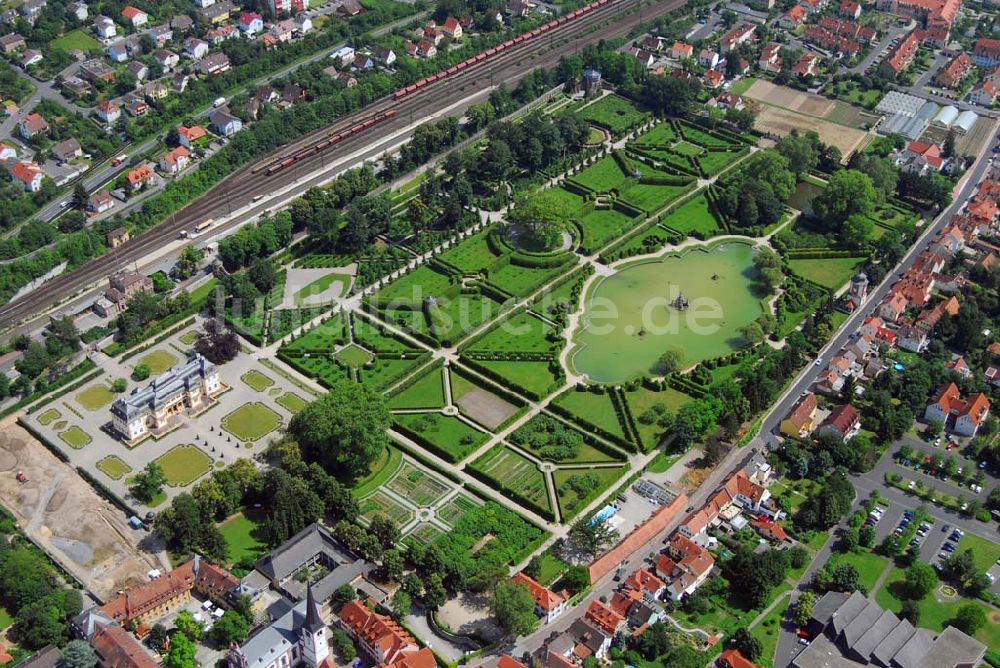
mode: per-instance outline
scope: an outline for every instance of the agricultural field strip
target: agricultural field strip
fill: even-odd
[[[464,335],[448,350],[437,349],[420,341],[374,314],[365,312],[353,303],[344,303],[333,311],[333,315],[352,313],[386,329],[396,337],[431,355],[431,359],[414,370],[385,390],[386,394],[397,388],[415,374],[421,372],[442,356],[489,387],[501,387],[477,372],[461,364],[455,351],[462,341],[469,340],[493,327],[498,319],[517,309],[527,309],[534,301],[567,275],[586,264],[595,264],[601,253],[632,235],[626,234],[620,238],[612,239],[589,257],[581,258],[534,291]],[[530,400],[512,388],[502,388],[524,402],[527,407],[525,413],[487,441],[483,446],[468,454],[463,461],[470,462],[482,456],[516,429],[544,410],[545,406],[554,398],[574,385],[567,381],[539,402]],[[405,436],[390,428],[390,435],[399,442],[422,453],[440,470],[455,470],[456,467],[422,448]],[[454,247],[463,240],[456,236],[446,240],[424,255],[423,267],[431,259]],[[656,216],[678,204],[676,199],[661,210],[643,218],[633,229],[639,229]],[[528,514],[535,523],[541,526],[549,526],[547,521],[516,503],[521,514]],[[746,155],[729,165],[718,174],[702,181],[712,183],[745,159]],[[514,502],[495,490],[487,489],[488,493],[506,505]],[[456,471],[466,482],[475,484],[475,488],[481,488],[477,480],[461,470]],[[388,285],[392,281],[391,274],[373,283],[371,287]],[[551,497],[556,493],[549,473],[545,476]],[[313,321],[302,326],[301,331],[318,320],[331,314],[325,313],[320,315]],[[623,145],[636,138],[631,133],[621,140]],[[594,506],[604,498],[599,494],[588,506]],[[552,509],[558,516],[560,512],[558,503],[552,503]],[[560,179],[565,180],[568,174],[564,173]],[[679,198],[684,201],[689,198]]]

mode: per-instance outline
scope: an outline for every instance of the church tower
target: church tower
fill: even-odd
[[[328,658],[330,653],[326,632],[326,624],[323,622],[318,604],[314,600],[311,584],[307,588],[306,611],[306,619],[300,630],[300,641],[302,649],[302,658],[305,665],[311,668],[316,668]]]

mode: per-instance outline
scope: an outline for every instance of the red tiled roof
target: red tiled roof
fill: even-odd
[[[142,15],[148,15],[144,11],[132,6],[126,6],[122,11],[122,16],[132,21],[136,17]]]
[[[100,665],[104,668],[159,668],[159,664],[150,657],[133,636],[120,626],[110,625],[99,625],[90,642],[98,658]]]
[[[559,595],[545,587],[522,572],[518,572],[511,579],[513,583],[524,585],[530,592],[537,605],[546,611],[550,611],[554,609],[563,602],[563,598]]]
[[[388,662],[396,661],[403,652],[415,651],[418,647],[415,638],[392,618],[369,610],[361,601],[353,600],[343,607],[339,614],[341,622],[368,645],[379,649],[384,659]]]
[[[140,183],[152,177],[153,173],[151,168],[147,165],[143,165],[136,169],[130,171],[126,174],[126,178],[129,183],[133,185]]]
[[[585,617],[609,636],[613,636],[624,621],[624,617],[613,610],[598,600],[594,599],[591,602],[586,612]]]
[[[727,649],[718,658],[717,663],[724,668],[759,668],[761,667],[752,662],[742,655],[738,649]]]
[[[602,556],[597,558],[588,567],[591,583],[596,582],[619,566],[630,555],[651,541],[656,535],[665,530],[668,525],[684,507],[688,499],[686,495],[682,493],[670,503],[661,507],[656,511],[644,522],[638,526],[613,548]]]

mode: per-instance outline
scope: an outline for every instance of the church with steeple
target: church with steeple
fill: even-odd
[[[235,644],[230,648],[227,658],[229,668],[334,668],[334,663],[330,655],[327,626],[322,618],[319,604],[315,600],[311,585],[308,585],[306,598],[278,617],[269,625],[259,630],[242,644]]]

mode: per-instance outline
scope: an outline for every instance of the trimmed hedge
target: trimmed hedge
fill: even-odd
[[[5,417],[38,400],[48,394],[57,390],[78,379],[83,375],[96,368],[96,364],[88,358],[66,373],[62,375],[55,381],[47,386],[44,391],[37,391],[32,393],[13,404],[0,413],[0,417]]]

